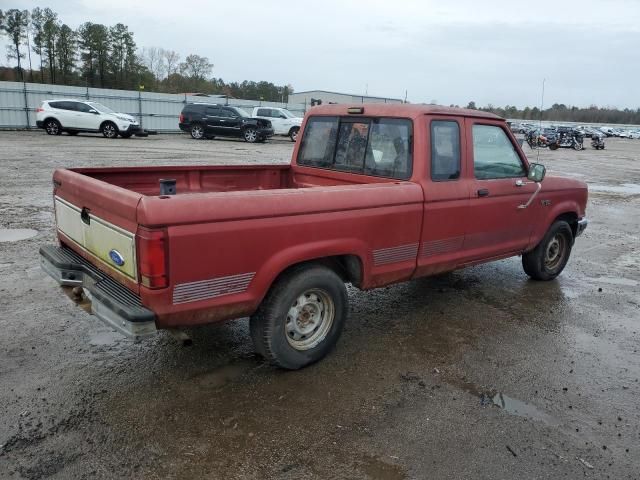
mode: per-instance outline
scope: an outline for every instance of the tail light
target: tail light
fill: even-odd
[[[179,123],[184,123],[184,115],[181,113],[179,116]]]
[[[41,107],[37,107],[35,110],[36,113],[43,112],[44,112],[44,109]]]
[[[166,250],[167,246],[166,232],[163,230],[153,230],[140,227],[137,232],[137,252],[141,284],[147,288],[156,289],[168,287],[168,274]]]

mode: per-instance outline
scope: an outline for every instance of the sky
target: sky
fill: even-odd
[[[110,25],[122,22],[134,32],[138,48],[155,46],[177,51],[183,58],[192,52],[209,58],[214,65],[213,75],[226,81],[265,80],[281,85],[292,84],[296,92],[315,89],[398,98],[405,98],[414,103],[429,102],[464,105],[473,100],[478,106],[493,105],[540,106],[543,81],[545,86],[544,104],[591,105],[640,108],[640,0],[565,0],[525,2],[514,0],[370,0],[366,1],[344,0],[308,1],[253,0],[227,1],[110,0],[106,2],[79,0],[42,2],[14,0],[0,0],[0,9],[49,7],[58,13],[61,20],[74,28],[86,21]],[[9,64],[3,54],[0,64]]]

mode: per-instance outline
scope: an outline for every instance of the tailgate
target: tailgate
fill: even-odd
[[[94,258],[97,266],[115,271],[137,284],[138,278],[135,233],[137,228],[136,213],[138,203],[141,195],[69,170],[57,170],[54,175],[54,200],[57,231],[71,241],[70,246],[88,253],[90,258]]]

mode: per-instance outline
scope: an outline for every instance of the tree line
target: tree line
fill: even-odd
[[[614,107],[600,107],[593,105],[585,108],[556,103],[544,110],[537,107],[525,107],[521,109],[515,106],[496,107],[490,104],[484,107],[477,107],[475,101],[470,101],[465,108],[474,109],[494,113],[504,118],[534,121],[544,120],[544,121],[588,123],[613,124],[625,124],[640,125],[640,108],[634,109],[627,108],[623,109],[618,109]]]
[[[279,86],[267,81],[224,82],[221,78],[212,78],[213,65],[208,58],[192,53],[182,59],[180,54],[172,50],[156,47],[138,49],[133,34],[126,25],[120,23],[110,26],[87,21],[75,29],[62,22],[52,9],[35,7],[32,11],[15,9],[0,11],[0,33],[10,41],[7,47],[7,59],[18,64],[15,68],[0,67],[0,80],[21,81],[106,88],[133,89],[143,88],[152,91],[170,93],[191,93],[222,94],[231,97],[270,101],[286,102],[289,94],[293,92],[291,85]]]

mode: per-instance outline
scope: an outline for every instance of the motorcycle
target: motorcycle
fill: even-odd
[[[526,141],[530,148],[533,149],[542,148],[546,148],[549,144],[548,139],[543,135],[534,130],[530,131],[526,134]]]
[[[583,141],[584,143],[584,137],[578,131],[573,130],[568,132],[560,132],[553,142],[552,141],[549,145],[550,150],[555,150],[559,148],[572,148],[578,151],[584,148]]]
[[[603,136],[593,134],[591,140],[591,147],[597,150],[605,148],[605,144]]]

